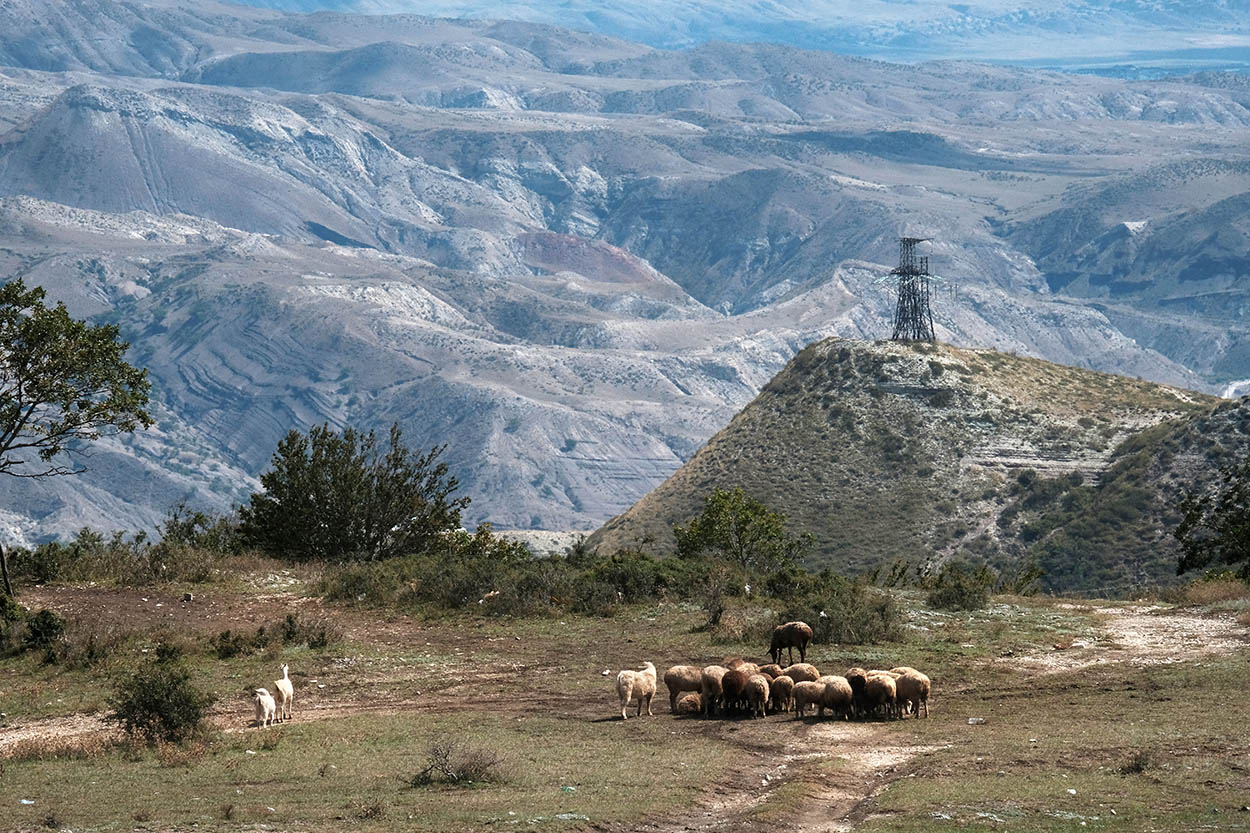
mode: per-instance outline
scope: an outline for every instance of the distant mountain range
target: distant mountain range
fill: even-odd
[[[161,419],[156,430],[100,450],[84,478],[0,484],[0,520],[14,539],[31,541],[80,526],[150,528],[177,499],[224,511],[249,490],[284,432],[324,421],[370,427],[399,421],[412,445],[448,444],[447,457],[474,501],[466,520],[537,529],[592,529],[626,508],[679,467],[807,343],[831,335],[872,339],[888,335],[897,235],[923,236],[940,281],[934,304],[939,337],[1231,396],[1249,384],[1246,198],[1250,195],[1250,87],[1242,75],[1215,72],[1165,81],[1129,81],[959,62],[900,65],[778,45],[710,43],[681,51],[532,23],[287,12],[184,0],[8,0],[0,13],[0,275],[23,275],[82,315],[117,322],[152,375]]]
[[[532,0],[514,3],[453,0],[252,0],[249,5],[303,12],[325,10],[379,13],[412,13],[440,17],[509,20],[564,26],[673,50],[711,42],[768,42],[904,62],[957,58],[1062,67],[1124,75],[1163,74],[1213,68],[1250,69],[1250,16],[1240,0],[976,0],[964,4],[937,0],[778,0],[764,4],[734,0]]]

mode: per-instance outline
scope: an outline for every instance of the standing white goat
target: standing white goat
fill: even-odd
[[[616,683],[617,692],[620,699],[622,719],[627,719],[626,710],[627,706],[632,699],[637,701],[637,715],[640,716],[645,701],[648,715],[652,714],[650,706],[651,700],[656,691],[656,669],[653,663],[645,662],[639,670],[621,670],[617,676]]]
[[[274,681],[275,689],[279,702],[279,712],[278,717],[279,721],[289,720],[292,716],[293,694],[293,685],[289,678],[288,665],[283,663],[282,667],[283,677]]]
[[[254,689],[255,714],[257,726],[267,728],[274,720],[276,712],[276,705],[274,697],[264,688]]]

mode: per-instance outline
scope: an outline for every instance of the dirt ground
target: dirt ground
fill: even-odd
[[[730,779],[716,784],[688,814],[650,824],[632,824],[630,829],[658,831],[729,831],[758,829],[757,811],[777,788],[800,777],[807,792],[799,816],[786,825],[796,831],[848,831],[864,819],[866,803],[893,781],[913,773],[915,759],[934,747],[899,742],[907,736],[886,725],[870,723],[797,722],[790,732],[757,729],[754,721],[681,720],[681,731],[715,733],[744,752]],[[436,697],[420,688],[429,673],[412,667],[372,668],[365,673],[376,688],[361,698],[359,685],[318,690],[315,677],[298,680],[297,721],[316,721],[357,714],[482,709],[517,715],[532,709],[535,695],[503,684],[521,671],[567,670],[557,650],[533,649],[518,659],[508,659],[512,637],[495,634],[468,645],[463,633],[398,615],[380,619],[365,612],[335,609],[334,617],[354,643],[413,646],[436,655],[459,656],[484,648],[486,657],[458,667],[457,673],[440,679]],[[1146,605],[1094,608],[1096,635],[1090,640],[1063,640],[1038,653],[985,660],[1040,676],[1108,663],[1137,666],[1173,663],[1229,653],[1246,644],[1246,631],[1229,616],[1204,616]],[[179,595],[91,587],[85,588],[39,588],[27,594],[23,601],[87,619],[97,616],[132,627],[166,626],[184,632],[214,633],[225,628],[251,628],[280,619],[286,612],[317,613],[322,603],[280,589],[253,595],[207,592],[188,603]],[[70,738],[112,731],[99,714],[76,714],[0,727],[0,755],[30,737]],[[609,694],[601,702],[548,690],[542,694],[547,712],[581,720],[608,720],[613,711]],[[246,726],[247,702],[219,703],[211,719],[226,732],[259,731]],[[668,715],[662,684],[653,706],[656,715]],[[934,692],[934,710],[941,711],[941,688]],[[352,658],[339,658],[345,670],[351,667]]]

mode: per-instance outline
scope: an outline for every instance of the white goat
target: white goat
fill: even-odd
[[[288,674],[288,664],[282,664],[283,678],[274,681],[276,694],[279,699],[279,709],[278,718],[280,722],[291,719],[293,700],[293,686]]]
[[[274,697],[264,688],[254,689],[255,714],[257,726],[266,728],[274,721],[276,713],[276,705]]]
[[[656,669],[653,663],[645,662],[639,670],[621,670],[617,676],[616,686],[620,703],[622,719],[627,719],[626,710],[627,706],[633,699],[637,701],[637,716],[641,715],[642,709],[645,703],[648,715],[652,715],[650,704],[656,690]]]

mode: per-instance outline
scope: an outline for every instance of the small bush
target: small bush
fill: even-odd
[[[927,598],[928,604],[936,609],[949,610],[972,610],[984,608],[988,603],[990,591],[996,580],[992,570],[983,565],[973,566],[963,561],[951,561],[946,564],[935,578],[931,580]]]
[[[496,753],[488,749],[468,746],[446,736],[432,743],[428,749],[426,766],[421,771],[400,780],[411,788],[426,786],[440,781],[454,785],[468,785],[502,780],[502,758]]]
[[[1218,573],[1198,580],[1188,585],[1183,589],[1181,597],[1186,604],[1197,605],[1207,605],[1250,598],[1250,584],[1243,580],[1229,573]]]
[[[107,537],[99,532],[84,527],[70,542],[50,541],[32,551],[19,550],[14,553],[13,568],[15,575],[33,583],[44,584],[59,581],[114,581],[122,584],[135,585],[179,581],[204,582],[212,578],[217,560],[224,554],[236,551],[222,539],[231,523],[224,519],[212,520],[197,512],[193,522],[178,517],[175,512],[164,528],[170,532],[165,539],[154,543],[142,531],[129,539],[120,530]],[[210,524],[216,531],[196,533],[188,531],[187,523],[197,528],[199,524]]]
[[[325,616],[305,617],[289,613],[280,622],[270,628],[271,632],[277,634],[284,645],[307,645],[310,649],[319,650],[340,643],[343,638],[342,629],[331,619]]]
[[[776,622],[799,620],[807,622],[813,629],[813,642],[820,643],[866,644],[895,640],[901,634],[902,612],[893,594],[871,586],[867,581],[850,579],[827,570],[818,575],[808,574],[797,586],[798,592]]]
[[[0,594],[0,654],[19,651],[22,638],[25,620],[28,614],[25,608],[7,595]]]
[[[200,734],[183,743],[159,742],[155,745],[157,759],[161,766],[168,768],[189,768],[203,760],[213,749],[212,740]]]
[[[164,662],[154,658],[120,680],[110,701],[112,709],[109,719],[119,723],[126,735],[133,739],[141,739],[150,745],[161,741],[178,743],[191,737],[203,729],[205,712],[214,699],[193,685],[190,672],[180,661]]]
[[[26,623],[25,647],[29,650],[43,650],[45,654],[45,662],[51,662],[55,661],[57,649],[64,635],[66,628],[66,621],[52,610],[42,609],[28,619]]]
[[[1122,775],[1130,775],[1143,773],[1153,766],[1153,759],[1147,751],[1141,750],[1134,754],[1131,758],[1119,767],[1117,771]]]

